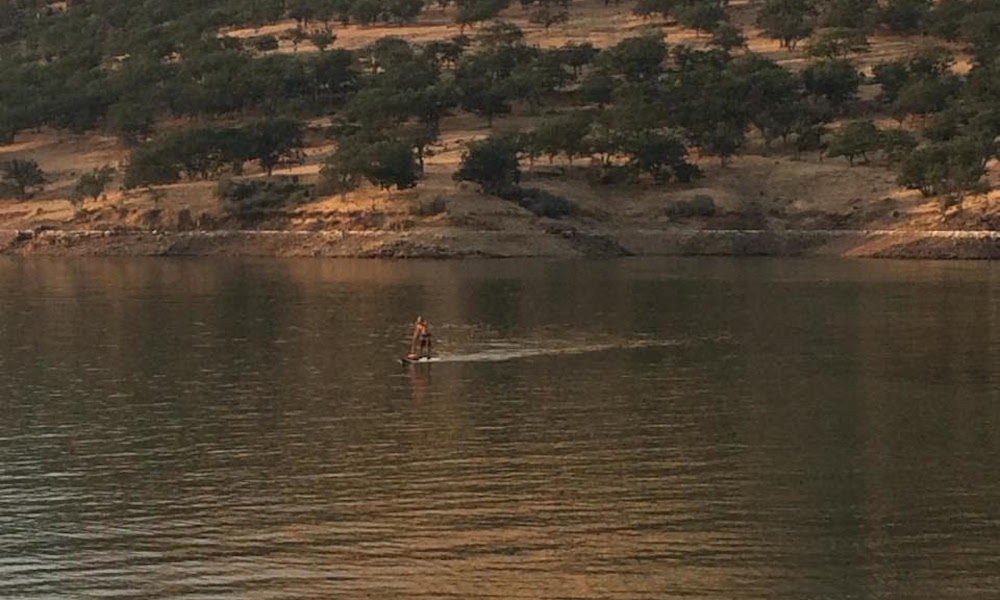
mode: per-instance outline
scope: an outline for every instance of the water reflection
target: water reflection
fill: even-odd
[[[183,261],[0,260],[0,596],[22,598],[124,596],[135,598],[521,597],[530,598],[813,598],[988,597],[999,584],[1000,485],[992,475],[998,460],[1000,269],[990,264],[790,261],[713,259],[549,262]],[[472,358],[506,353],[512,360],[468,360],[400,368],[414,314],[430,316],[440,351]]]

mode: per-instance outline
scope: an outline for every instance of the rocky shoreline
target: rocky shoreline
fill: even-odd
[[[465,258],[657,256],[824,256],[925,259],[1000,259],[1000,231],[809,230],[629,229],[589,229],[555,226],[549,228],[515,232],[474,230],[461,228],[431,228],[402,231],[366,230],[315,231],[243,230],[204,231],[78,230],[37,229],[0,231],[0,253],[11,255],[80,256],[238,256],[380,258]]]

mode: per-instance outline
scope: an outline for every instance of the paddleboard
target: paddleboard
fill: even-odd
[[[404,357],[399,359],[400,365],[406,365],[426,363],[433,361],[431,357],[424,357],[414,358]]]

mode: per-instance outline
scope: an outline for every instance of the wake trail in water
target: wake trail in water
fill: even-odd
[[[462,362],[497,362],[543,356],[574,355],[616,350],[675,346],[681,344],[677,340],[639,340],[622,342],[561,346],[533,347],[505,347],[465,353],[445,353],[422,362],[435,363]]]

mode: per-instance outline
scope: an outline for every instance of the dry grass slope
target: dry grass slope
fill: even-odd
[[[845,160],[766,148],[754,139],[748,151],[722,168],[716,161],[694,157],[706,176],[692,185],[589,186],[579,165],[539,163],[525,174],[530,184],[565,196],[581,209],[569,226],[610,231],[633,229],[674,230],[708,228],[793,229],[996,229],[1000,221],[996,192],[967,199],[962,206],[943,209],[940,203],[896,186],[894,174],[882,165],[849,167]],[[99,201],[87,201],[79,211],[67,201],[79,174],[104,165],[122,166],[128,151],[112,137],[37,131],[21,134],[14,145],[0,146],[0,161],[14,157],[35,159],[48,175],[49,183],[30,200],[0,202],[0,229],[10,230],[46,226],[59,229],[175,228],[181,211],[187,211],[201,226],[219,228],[240,226],[228,221],[212,193],[214,182],[194,181],[165,186],[155,194],[140,190],[122,191],[117,180]],[[316,231],[493,231],[524,232],[543,231],[552,226],[511,203],[480,195],[472,186],[451,181],[465,143],[492,132],[483,119],[460,112],[443,120],[441,137],[426,162],[426,177],[417,188],[389,194],[372,188],[316,200],[254,225],[259,228]],[[547,47],[586,41],[603,48],[652,28],[662,28],[669,43],[705,46],[706,37],[656,19],[643,20],[631,14],[631,2],[608,6],[592,2],[572,5],[570,22],[546,30],[529,22],[526,13],[516,4],[501,17],[522,27],[530,43]],[[451,11],[433,5],[413,25],[336,28],[336,47],[358,48],[388,34],[419,43],[458,35]],[[733,18],[748,36],[748,50],[768,56],[795,70],[805,62],[803,51],[779,48],[777,42],[763,37],[753,25],[754,13],[745,0],[730,3]],[[873,37],[871,52],[857,59],[863,71],[878,62],[908,54],[930,42],[922,38],[880,35]],[[667,215],[668,203],[699,196],[711,196],[718,207],[717,216],[679,219]],[[315,179],[329,146],[317,135],[304,164],[275,171],[279,175],[296,175],[308,182]],[[529,127],[537,118],[518,108],[512,115],[494,120],[492,131]],[[241,37],[282,32],[295,27],[294,21],[283,21],[257,29],[222,31],[220,35]],[[417,207],[436,198],[445,199],[448,209],[442,214],[422,216]],[[997,184],[997,165],[990,164],[989,179]],[[284,40],[277,52],[294,52],[290,42]],[[956,70],[968,69],[968,58],[960,56]],[[307,41],[296,52],[316,51]],[[871,98],[877,91],[868,85],[863,94]],[[179,123],[159,123],[161,131]]]

